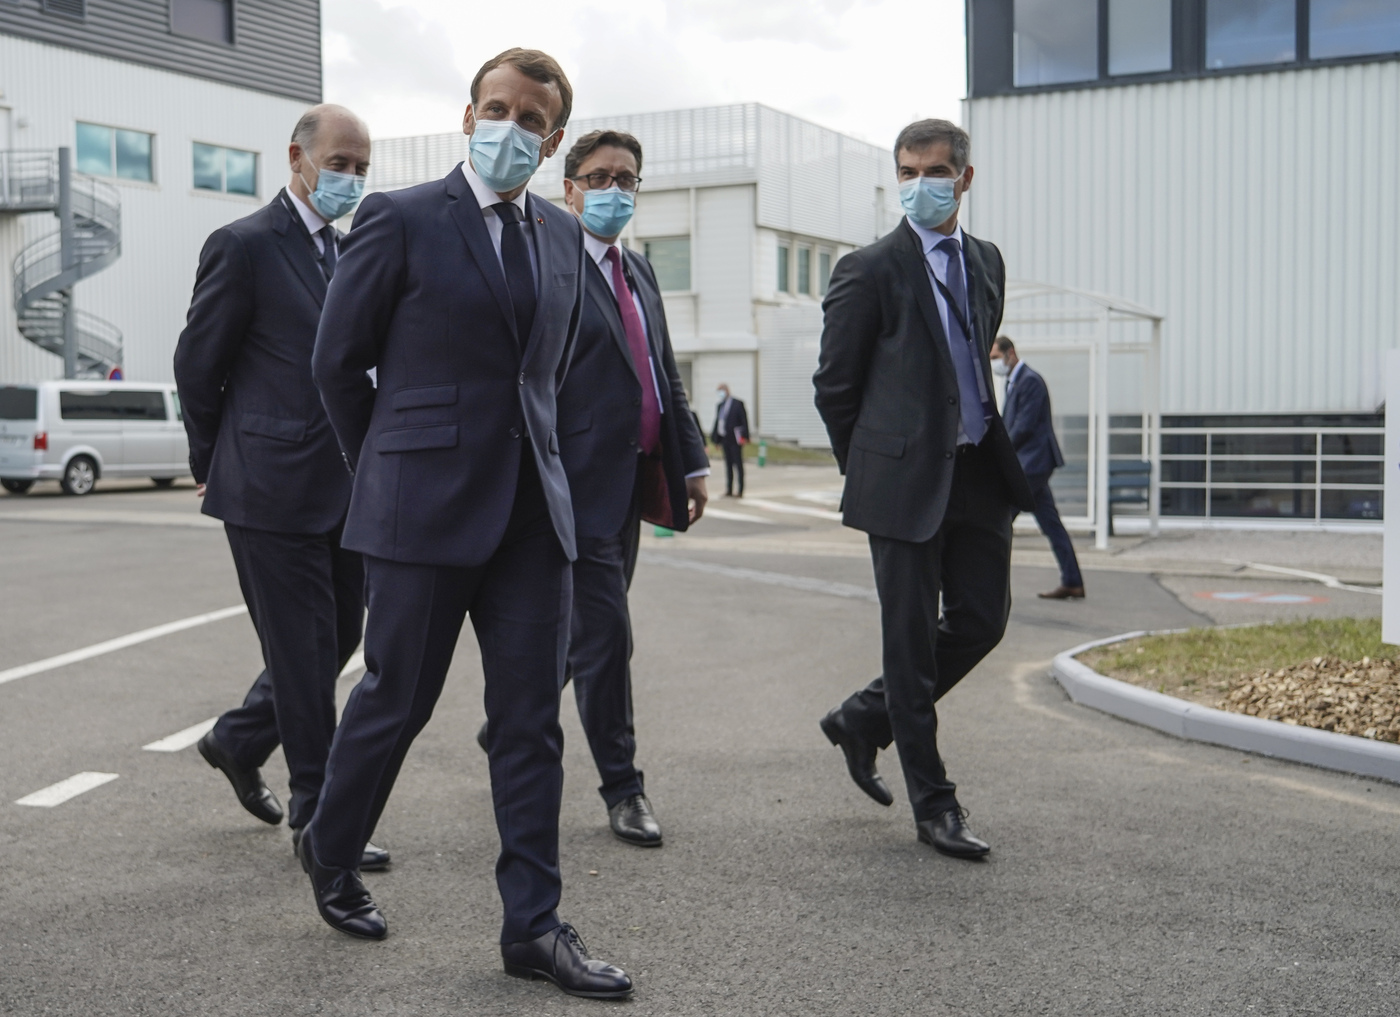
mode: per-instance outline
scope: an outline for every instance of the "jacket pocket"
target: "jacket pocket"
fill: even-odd
[[[565,437],[584,432],[592,428],[593,423],[591,413],[584,413],[576,416],[564,422],[560,432]]]
[[[382,453],[405,452],[456,447],[458,443],[458,426],[454,424],[425,426],[390,429],[382,432],[375,439],[375,450]]]
[[[289,442],[301,442],[304,438],[308,422],[303,420],[285,419],[259,414],[245,413],[241,416],[240,428],[243,432],[272,438]]]
[[[391,405],[394,410],[403,410],[422,407],[453,405],[457,402],[458,390],[456,385],[447,385],[443,386],[430,386],[399,389],[393,395]]]
[[[874,431],[857,425],[852,434],[852,446],[859,449],[892,458],[902,458],[905,449],[906,439],[903,435]]]

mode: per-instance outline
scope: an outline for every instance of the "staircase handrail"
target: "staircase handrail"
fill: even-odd
[[[0,154],[0,211],[12,212],[25,211],[47,211],[56,209],[58,204],[58,179],[57,158],[53,150],[2,150]]]

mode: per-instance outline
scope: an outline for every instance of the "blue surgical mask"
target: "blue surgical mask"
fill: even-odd
[[[509,192],[526,183],[538,168],[540,151],[544,139],[522,127],[514,121],[498,120],[477,120],[469,140],[472,167],[487,186],[497,193]]]
[[[589,190],[584,192],[584,207],[580,217],[583,225],[592,234],[601,238],[613,238],[620,234],[632,217],[635,205],[635,195],[615,186],[604,190]]]
[[[900,204],[912,222],[927,229],[933,229],[943,224],[957,211],[959,202],[954,193],[954,186],[957,178],[940,178],[921,176],[900,184]]]
[[[366,177],[321,168],[318,177],[317,186],[309,195],[310,204],[326,219],[332,222],[354,210],[362,198]],[[305,177],[301,181],[306,184]]]

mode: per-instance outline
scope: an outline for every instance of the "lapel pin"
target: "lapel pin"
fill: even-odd
[[[545,221],[543,217],[537,217],[537,223],[541,225],[545,225]]]

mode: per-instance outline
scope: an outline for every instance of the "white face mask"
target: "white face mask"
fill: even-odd
[[[999,377],[1008,377],[1011,372],[1011,368],[1005,359],[998,358],[991,361],[992,370],[995,375]]]

